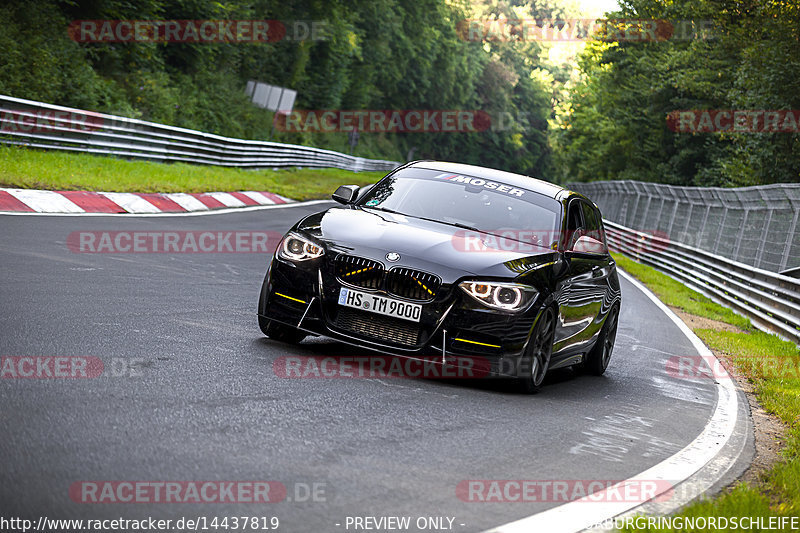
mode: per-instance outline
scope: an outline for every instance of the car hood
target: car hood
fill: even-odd
[[[408,216],[353,207],[335,207],[326,211],[306,217],[295,228],[325,243],[329,250],[375,259],[387,266],[405,266],[432,272],[441,276],[445,282],[452,282],[465,275],[480,275],[500,277],[515,277],[555,258],[555,251],[546,248],[506,240],[500,250],[495,236]],[[390,251],[400,254],[400,259],[393,263],[387,261],[386,256]]]

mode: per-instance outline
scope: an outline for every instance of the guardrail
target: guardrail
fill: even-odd
[[[695,247],[729,259],[774,272],[786,272],[800,267],[800,183],[789,183],[733,188],[676,186],[663,184],[625,180],[570,183],[568,187],[582,193],[598,204],[605,218],[631,228],[661,232],[672,241]]]
[[[70,151],[169,162],[176,162],[256,169],[290,167],[331,167],[354,171],[389,171],[401,164],[393,161],[366,159],[328,150],[297,145],[230,138],[188,129],[123,117],[98,113],[0,95],[0,143],[52,150]]]
[[[631,229],[610,221],[604,221],[610,247],[640,262],[651,266],[682,282],[689,287],[746,316],[759,328],[776,333],[800,345],[800,280],[754,267],[680,243],[665,238]]]

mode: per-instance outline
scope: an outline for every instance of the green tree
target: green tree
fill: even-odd
[[[595,42],[586,47],[580,62],[581,80],[571,92],[567,113],[560,118],[559,126],[553,133],[559,180],[634,179],[686,185],[744,185],[798,180],[800,136],[788,133],[682,133],[669,130],[666,118],[674,111],[702,109],[797,109],[800,80],[791,74],[800,60],[798,33],[800,18],[797,4],[779,1],[743,3],[724,0],[679,1],[667,3],[656,0],[633,0],[623,3],[621,18],[711,21],[712,34],[686,40],[674,39],[652,42]]]

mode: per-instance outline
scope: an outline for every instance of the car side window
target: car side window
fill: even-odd
[[[583,216],[580,202],[576,201],[570,202],[567,214],[567,223],[565,239],[565,250],[572,250],[575,242],[582,232],[584,228]]]
[[[580,236],[587,237],[576,247],[576,251],[580,251],[585,253],[602,254],[608,252],[603,233],[601,220],[597,211],[594,206],[584,201],[580,201],[584,222],[584,230]]]
[[[599,226],[593,207],[585,202],[580,202],[582,208],[586,235],[599,240]]]
[[[608,253],[608,244],[605,230],[602,219],[602,216],[599,209],[595,208],[594,210],[598,222],[599,232],[599,239],[604,247],[604,251]]]

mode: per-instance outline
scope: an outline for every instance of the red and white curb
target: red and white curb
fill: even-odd
[[[0,188],[0,212],[16,212],[72,214],[89,213],[120,213],[143,214],[197,212],[219,209],[275,205],[294,201],[271,192],[242,191],[238,192],[177,193],[135,193],[72,191],[58,191],[23,189]]]

